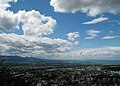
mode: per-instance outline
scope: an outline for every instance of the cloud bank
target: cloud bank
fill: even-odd
[[[20,35],[12,34],[0,34],[0,40],[1,38],[0,45],[0,55],[10,55],[15,56],[13,55],[21,56],[25,57],[26,55],[27,57],[34,56],[32,57],[43,56],[43,57],[47,56],[47,54],[51,53],[55,54],[54,53],[66,52],[69,51],[73,47],[72,43],[69,42],[65,40],[59,38],[55,39],[51,39],[47,37],[32,37]]]
[[[57,53],[57,55],[53,55],[55,56],[52,58],[60,57],[60,59],[64,59],[62,58],[67,59],[77,60],[75,59],[80,60],[120,60],[119,55],[120,57],[120,47],[116,47],[108,46],[107,47],[99,48],[94,48],[82,49],[78,51],[73,51],[62,53]]]

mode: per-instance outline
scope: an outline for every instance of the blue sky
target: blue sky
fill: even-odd
[[[108,46],[120,46],[120,39],[119,37],[114,39],[106,40],[100,39],[103,37],[107,35],[112,30],[114,32],[113,35],[117,35],[120,36],[120,26],[118,23],[114,22],[111,22],[109,21],[116,20],[120,22],[120,15],[109,14],[104,14],[106,18],[107,16],[110,20],[103,22],[95,24],[89,25],[84,25],[81,23],[88,21],[90,21],[101,16],[102,15],[95,16],[97,17],[90,17],[85,15],[87,14],[79,12],[75,13],[63,13],[54,12],[53,7],[50,6],[50,1],[48,0],[38,1],[40,0],[26,0],[24,1],[19,1],[16,3],[12,3],[12,6],[9,8],[8,9],[12,11],[17,12],[20,10],[27,10],[25,11],[33,10],[33,9],[38,11],[42,14],[48,16],[52,16],[57,22],[57,24],[54,31],[54,34],[51,34],[50,37],[53,38],[58,38],[58,37],[62,38],[67,39],[67,36],[65,34],[76,31],[80,32],[80,35],[81,37],[77,39],[80,41],[80,45],[77,47],[84,48],[92,48]],[[92,29],[100,30],[102,32],[95,38],[90,40],[86,40],[83,38],[87,36],[86,31]],[[96,40],[97,42],[96,44],[95,42]],[[19,31],[16,32],[19,33]],[[93,44],[94,43],[94,46]]]
[[[4,3],[0,2],[0,9],[2,10],[3,14],[6,12],[10,11],[10,16],[6,15],[6,21],[10,20],[12,16],[11,15],[15,16],[17,15],[18,23],[13,24],[14,22],[11,24],[10,22],[8,25],[12,24],[10,28],[4,26],[4,18],[1,13],[0,18],[1,16],[0,27],[1,39],[7,40],[9,39],[9,41],[13,42],[13,39],[11,38],[13,34],[17,37],[16,39],[22,39],[18,37],[19,36],[25,36],[25,38],[23,37],[24,39],[29,40],[31,36],[35,39],[41,38],[40,42],[45,43],[41,40],[45,39],[45,37],[53,41],[54,42],[53,40],[59,39],[66,43],[66,46],[64,46],[64,47],[66,51],[57,49],[61,49],[64,44],[64,43],[56,41],[59,42],[54,45],[47,45],[47,44],[51,43],[48,41],[44,42],[46,43],[47,47],[45,45],[41,46],[29,42],[29,51],[26,47],[18,45],[14,46],[9,44],[12,48],[14,47],[15,49],[8,49],[8,45],[7,41],[5,41],[1,42],[1,46],[6,45],[2,48],[5,48],[5,50],[1,49],[1,50],[0,54],[3,55],[7,53],[9,55],[21,55],[21,51],[24,50],[24,52],[29,52],[22,55],[23,57],[29,55],[30,52],[33,48],[35,52],[36,51],[33,55],[33,57],[39,57],[37,56],[50,58],[52,57],[55,59],[78,59],[82,57],[82,59],[92,57],[93,59],[97,59],[98,53],[96,53],[92,56],[90,56],[86,55],[84,58],[84,55],[90,53],[90,55],[95,52],[101,52],[102,57],[99,59],[103,59],[105,56],[107,60],[108,59],[107,54],[113,59],[113,58],[117,59],[120,55],[120,10],[118,9],[120,5],[120,1],[119,0],[113,1],[115,0],[101,0],[101,2],[93,0],[91,3],[86,1],[78,0],[73,1],[65,0],[58,1],[54,0],[20,0],[16,1],[13,0],[7,1]],[[26,28],[29,28],[28,23],[27,21],[32,21],[32,19],[27,20],[26,23],[23,18],[22,20],[23,16],[19,11],[23,12],[23,10],[25,10],[24,14],[28,15],[28,18],[31,18],[33,14],[29,15],[29,13],[34,13],[37,14],[36,12],[39,12],[39,16],[44,16],[43,19],[45,19],[46,18],[45,22],[48,22],[46,17],[50,17],[50,22],[53,22],[54,25],[48,26],[44,26],[46,27],[48,31],[44,30],[42,30],[42,32],[32,32],[35,28],[39,31],[38,29],[45,29],[41,26],[43,23],[39,24],[39,22],[35,24],[39,25],[39,27],[38,27],[31,26],[29,30]],[[40,47],[44,47],[46,51],[44,51],[46,53],[35,53],[40,51],[43,52],[40,48],[38,49],[34,49],[32,45]],[[51,47],[55,46],[56,45],[55,49],[49,51],[49,46],[50,47]],[[109,52],[109,50],[114,52],[116,53],[109,54],[111,53],[104,54],[104,52]],[[69,53],[73,53],[72,55],[68,55],[72,57],[71,58],[67,58],[66,54],[68,54]],[[11,36],[10,38],[7,39],[2,35]],[[1,7],[6,5],[4,4],[8,4],[11,6],[7,6],[4,8]],[[13,50],[15,53],[9,53],[9,50]],[[15,44],[19,40],[14,40]],[[20,51],[16,52],[15,52],[16,48]],[[94,52],[90,52],[91,48]],[[85,50],[89,51],[85,53],[82,51],[87,51]],[[106,4],[106,7],[101,5]],[[67,44],[68,42],[72,43],[67,45]],[[20,28],[16,29],[16,27],[17,26]],[[55,56],[59,55],[59,57],[58,58]],[[9,22],[5,22],[6,25]],[[61,52],[56,52],[57,50],[60,51]],[[65,57],[61,57],[62,54]],[[109,4],[105,2],[110,2]],[[35,12],[32,12],[33,9]],[[49,34],[46,32],[50,32]],[[36,19],[36,17],[33,17],[34,18]],[[52,51],[56,50],[55,52]],[[83,7],[80,6],[83,5]],[[96,5],[99,4],[98,6]],[[92,8],[95,7],[94,9]],[[17,17],[13,18],[14,19]],[[34,33],[36,34],[31,34]],[[39,35],[34,35],[37,34]],[[30,36],[29,38],[27,37]],[[65,55],[63,54],[66,53]]]

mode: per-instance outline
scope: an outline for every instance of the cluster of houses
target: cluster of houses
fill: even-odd
[[[71,64],[43,64],[39,65],[31,65],[27,66],[23,65],[16,65],[8,67],[2,66],[0,68],[0,86],[120,86],[120,69],[119,65],[117,66],[112,66],[112,68],[109,64],[106,68],[106,65],[89,65]]]
[[[88,66],[83,66],[71,68],[72,67],[53,68],[45,69],[40,76],[39,81],[37,85],[38,86],[120,86],[120,71],[107,70],[103,70],[102,67],[103,66],[99,66],[89,65],[91,66],[86,65]]]

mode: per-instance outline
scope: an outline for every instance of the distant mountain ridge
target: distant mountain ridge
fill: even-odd
[[[120,64],[120,60],[56,60],[52,59],[54,60],[48,59],[42,59],[31,57],[27,57],[13,56],[0,56],[0,61],[4,60],[4,62],[8,62],[12,63],[10,62],[15,63],[74,63],[87,64]]]
[[[13,56],[0,56],[0,61],[4,60],[4,62],[8,62],[12,63],[10,62],[16,63],[20,62],[20,63],[24,62],[22,63],[69,63],[69,60],[54,60],[46,59],[42,59],[31,57],[27,57]]]
[[[48,61],[44,59],[40,59],[31,57],[27,57],[13,56],[0,56],[0,61],[3,60],[6,62],[26,62],[35,63],[46,62]]]

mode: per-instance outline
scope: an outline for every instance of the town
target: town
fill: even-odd
[[[15,63],[17,64],[1,64],[0,67],[0,86],[120,86],[120,65],[112,65],[88,64],[82,64],[64,63],[51,63],[35,64],[31,64],[27,63],[23,64],[19,64]]]

